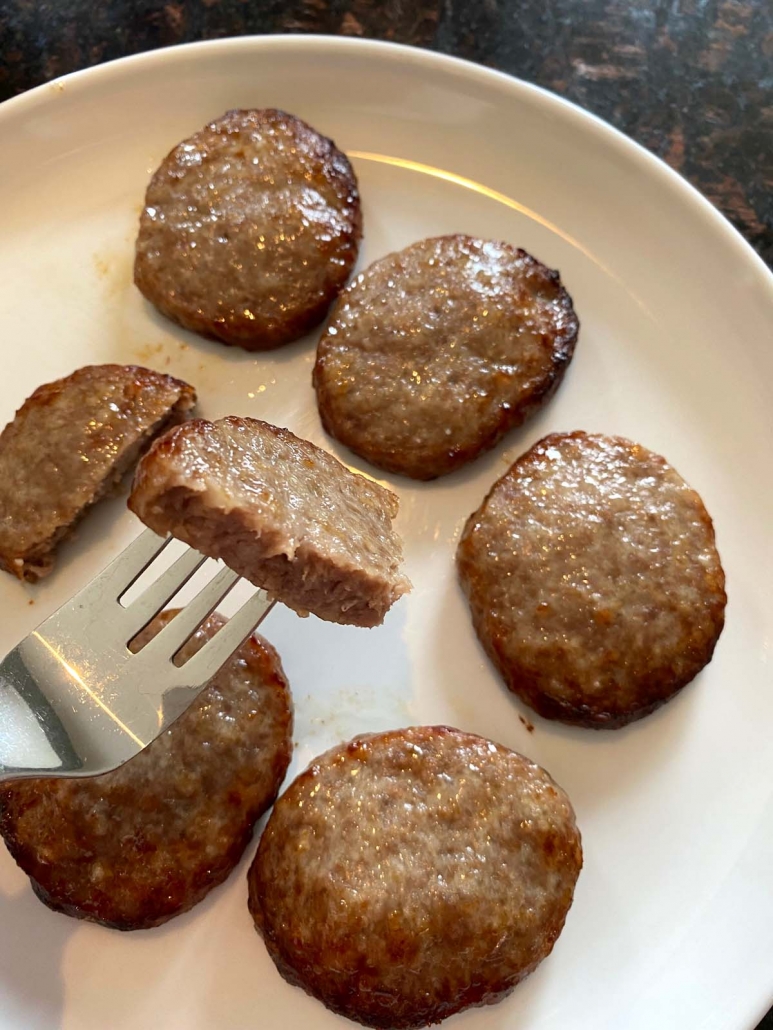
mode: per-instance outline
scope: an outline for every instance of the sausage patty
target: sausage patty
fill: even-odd
[[[545,717],[590,727],[618,727],[646,715],[668,700],[709,662],[723,626],[725,605],[724,574],[716,548],[712,522],[700,498],[663,458],[626,439],[574,432],[547,436],[513,464],[467,521],[457,552],[458,569],[479,638],[510,689]]]
[[[377,261],[357,277],[338,301],[318,348],[313,378],[323,425],[331,435],[378,467],[424,481],[454,471],[493,446],[510,429],[519,425],[543,404],[559,385],[574,351],[579,325],[569,296],[563,288],[558,275],[521,250],[506,244],[457,235],[424,240]]]
[[[13,857],[29,876],[35,893],[51,909],[123,930],[154,927],[193,907],[230,874],[251,838],[255,822],[273,801],[287,769],[291,752],[292,711],[289,690],[277,653],[264,639],[253,637],[233,656],[184,714],[146,749],[117,770],[90,779],[31,779],[0,787],[0,830]],[[214,614],[182,649],[183,660],[195,653],[225,620]],[[175,613],[165,611],[136,641],[146,643]]]
[[[55,548],[92,504],[116,486],[150,440],[168,426],[181,420],[197,400],[194,390],[187,383],[141,367],[110,364],[84,367],[64,378],[36,389],[0,435],[0,568],[33,583],[53,570]]]
[[[517,754],[480,737],[444,727],[421,727],[366,736],[328,751],[295,780],[275,805],[248,876],[250,912],[280,973],[338,1013],[369,1026],[390,1028],[421,1027],[471,1006],[496,1002],[532,971],[548,955],[562,929],[582,862],[580,839],[570,801],[545,771]]]
[[[277,110],[232,110],[176,146],[159,166],[148,187],[136,247],[134,279],[142,294],[166,316],[196,332],[251,351],[273,348],[298,338],[318,324],[345,283],[356,260],[362,230],[357,180],[347,158],[328,140],[298,118]]]
[[[333,622],[363,626],[379,625],[391,604],[411,587],[400,571],[403,545],[391,526],[399,505],[396,495],[364,477],[351,472],[330,454],[285,430],[254,419],[230,416],[215,423],[195,419],[160,438],[137,468],[129,506],[151,528],[161,534],[170,533],[207,555],[220,559],[251,582],[266,589],[301,614],[311,613]]]

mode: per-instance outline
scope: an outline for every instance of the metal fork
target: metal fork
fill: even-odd
[[[274,603],[259,589],[195,655],[178,667],[173,657],[239,579],[238,573],[223,567],[171,622],[136,654],[129,650],[129,643],[208,559],[189,548],[126,608],[119,601],[170,541],[147,529],[95,579],[31,633],[0,664],[0,781],[27,776],[87,776],[109,771],[136,755],[183,712],[197,695],[267,615]]]

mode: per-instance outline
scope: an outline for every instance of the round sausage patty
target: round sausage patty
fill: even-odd
[[[547,436],[513,464],[467,521],[457,552],[458,567],[479,639],[510,688],[544,717],[590,727],[618,727],[648,714],[672,697],[709,662],[724,623],[725,581],[710,518],[700,498],[663,458],[626,439],[574,432]]]
[[[340,1014],[374,1028],[423,1027],[470,1006],[497,1002],[549,954],[564,924],[582,862],[580,839],[570,801],[545,771],[514,752],[478,736],[443,727],[420,727],[365,736],[326,752],[293,782],[274,808],[248,876],[250,911],[281,974]]]
[[[557,274],[526,253],[507,244],[457,235],[424,240],[379,260],[359,275],[339,299],[318,348],[314,380],[322,423],[329,433],[359,455],[381,468],[425,481],[452,472],[495,445],[508,430],[523,423],[557,388],[572,356],[580,324]]]
[[[269,349],[299,338],[319,323],[346,281],[357,257],[362,226],[356,177],[347,159],[331,141],[291,114],[270,110],[232,110],[174,148],[158,168],[147,190],[136,247],[134,281],[145,297],[168,317],[201,334],[250,350]]]
[[[29,876],[35,893],[51,909],[123,930],[154,927],[191,908],[230,874],[251,838],[255,822],[275,799],[291,756],[292,711],[289,690],[277,653],[264,639],[255,636],[246,642],[190,707],[166,732],[119,769],[90,779],[38,779],[18,781],[0,788],[0,830],[13,857]],[[183,657],[192,656],[225,620],[214,614],[184,647]],[[175,613],[165,611],[136,641],[146,643]]]

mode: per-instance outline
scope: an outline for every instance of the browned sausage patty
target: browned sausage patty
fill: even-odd
[[[0,435],[0,568],[24,580],[35,581],[52,571],[55,549],[89,507],[116,486],[150,440],[168,426],[181,420],[196,401],[195,390],[185,382],[141,367],[109,364],[83,367],[67,377],[40,387],[31,395]]]
[[[248,876],[250,911],[280,973],[338,1013],[369,1026],[390,1028],[421,1027],[471,1006],[496,1002],[531,972],[550,952],[562,929],[582,862],[580,839],[570,801],[545,771],[517,754],[480,737],[443,727],[420,727],[362,737],[328,751],[295,780],[275,805]]]
[[[339,300],[319,344],[314,379],[320,413],[326,431],[376,466],[424,481],[453,471],[492,447],[510,429],[519,425],[543,404],[559,385],[573,353],[579,326],[570,297],[562,287],[558,275],[521,250],[504,243],[457,235],[424,240],[374,263],[356,278]]]
[[[287,431],[254,419],[230,416],[214,423],[196,419],[163,436],[139,464],[128,506],[151,528],[162,534],[170,533],[208,556],[219,558],[251,582],[265,588],[301,614],[311,613],[333,622],[363,626],[380,625],[390,605],[411,587],[401,570],[402,544],[391,525],[399,507],[396,495],[348,469],[328,453]]]
[[[178,720],[140,754],[115,771],[89,779],[39,779],[20,781],[0,787],[0,829],[11,854],[30,878],[37,897],[54,910],[123,930],[154,927],[193,907],[230,874],[251,838],[255,822],[273,801],[287,769],[291,752],[292,713],[289,689],[276,652],[264,639],[256,637],[249,639]],[[214,614],[181,651],[185,658],[194,654],[225,620]],[[174,613],[165,611],[137,641],[146,643]]]
[[[191,330],[249,350],[269,349],[299,338],[320,322],[346,281],[357,257],[362,226],[356,178],[347,158],[332,143],[301,120],[278,110],[231,110],[174,148],[157,170],[147,190],[136,247],[134,280],[141,291],[163,314]]]
[[[549,435],[524,454],[496,484],[467,522],[456,557],[478,637],[510,688],[544,717],[591,727],[618,727],[652,712],[688,683],[710,660],[724,623],[725,582],[710,518],[700,498],[663,458],[623,438],[577,433]]]

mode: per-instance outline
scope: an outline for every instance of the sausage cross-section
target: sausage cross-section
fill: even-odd
[[[325,451],[285,430],[255,419],[230,416],[219,421],[193,420],[161,437],[138,466],[128,506],[150,527],[160,534],[170,533],[210,557],[219,558],[241,575],[302,614],[310,612],[327,621],[363,626],[380,625],[389,607],[411,586],[401,571],[402,545],[392,525],[398,509],[398,497],[378,484],[352,472]]]
[[[21,579],[34,582],[52,571],[56,548],[91,505],[114,488],[153,438],[171,425],[182,420],[195,403],[196,393],[188,383],[142,367],[110,364],[84,367],[66,377],[35,389],[0,435],[0,567]]]

